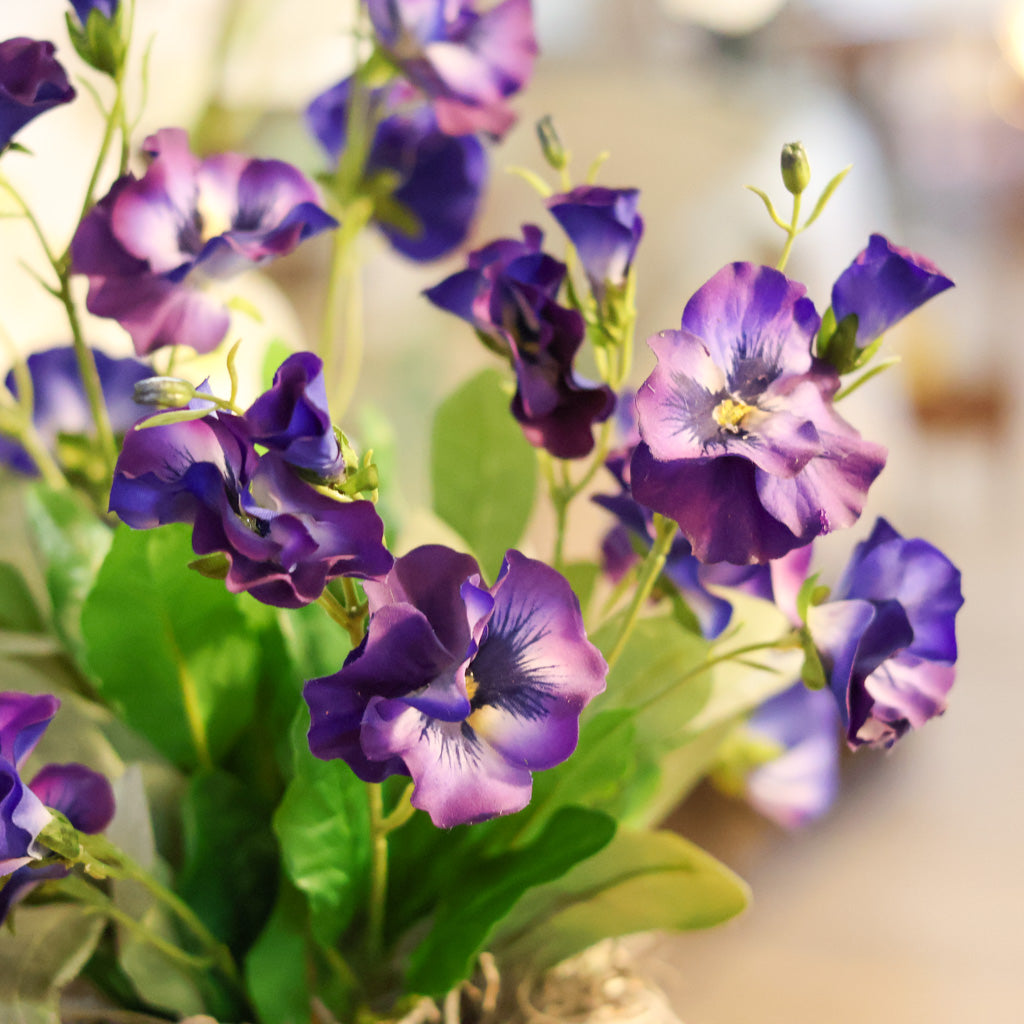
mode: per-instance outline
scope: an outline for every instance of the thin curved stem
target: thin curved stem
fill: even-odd
[[[793,211],[790,223],[787,229],[787,238],[779,260],[776,265],[776,270],[783,271],[788,261],[795,239],[802,229],[798,226],[801,203],[801,193],[795,193],[793,199]]]
[[[385,824],[382,787],[379,783],[366,783],[371,829],[371,885],[366,943],[368,956],[371,962],[378,960],[383,947],[383,931],[387,891],[388,857],[387,831]]]
[[[640,576],[631,603],[628,607],[621,631],[606,659],[609,669],[613,667],[622,653],[637,621],[641,611],[662,571],[677,528],[676,523],[655,513],[654,518],[655,537],[651,548],[641,568]]]

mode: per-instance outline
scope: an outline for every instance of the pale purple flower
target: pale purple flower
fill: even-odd
[[[89,276],[88,309],[96,315],[116,319],[130,334],[138,354],[143,355],[165,345],[187,344],[200,352],[210,352],[224,337],[231,320],[226,306],[202,289],[205,282],[228,278],[292,251],[301,241],[337,224],[318,204],[315,188],[297,169],[281,161],[252,159],[229,152],[202,160],[191,153],[183,129],[163,129],[147,139],[144,148],[152,160],[143,178],[121,177],[81,222],[71,246],[73,271]]]
[[[616,402],[610,388],[585,381],[574,371],[573,362],[586,333],[583,318],[577,311],[561,306],[556,300],[567,270],[564,264],[541,251],[542,233],[534,226],[523,227],[523,240],[501,238],[470,254],[466,270],[457,272],[424,293],[431,302],[470,323],[490,347],[509,358],[517,378],[517,390],[510,407],[530,443],[562,459],[585,457],[593,448],[593,425],[609,417]]]
[[[76,94],[63,67],[55,58],[55,47],[51,42],[34,40],[24,37],[17,37],[0,42],[0,152],[4,149],[19,130],[37,116],[58,105],[70,102]]]
[[[335,500],[302,479],[280,451],[271,450],[258,456],[244,419],[218,412],[199,419],[136,430],[128,434],[117,463],[110,498],[110,509],[132,528],[144,529],[175,521],[193,524],[192,547],[199,556],[222,552],[229,563],[225,583],[230,592],[246,591],[262,602],[281,607],[299,607],[318,599],[328,581],[339,576],[374,577],[387,573],[393,561],[383,545],[383,525],[371,501]]]
[[[831,406],[840,379],[833,369],[810,355],[820,320],[803,287],[772,268],[734,262],[700,288],[684,309],[681,331],[664,331],[648,340],[659,364],[638,392],[637,405],[642,437],[630,464],[633,495],[640,503],[676,521],[701,561],[744,564],[771,560],[832,530],[851,525],[860,514],[869,487],[884,465],[885,449],[865,441]]]
[[[465,241],[478,211],[487,176],[487,162],[483,144],[473,135],[454,137],[441,132],[434,111],[405,86],[373,90],[369,100],[376,122],[364,175],[369,189],[375,177],[384,174],[398,178],[393,191],[384,197],[375,194],[374,222],[397,251],[415,261],[429,261],[446,255]],[[348,78],[329,89],[312,101],[305,114],[310,128],[329,155],[336,161],[346,146],[346,131],[352,80]]]
[[[867,247],[839,277],[832,289],[832,307],[837,323],[854,314],[858,318],[856,340],[860,348],[865,347],[892,326],[932,297],[953,286],[953,282],[925,257],[893,244],[880,234],[872,234]]]
[[[537,50],[530,0],[502,0],[481,13],[479,0],[367,0],[367,8],[380,45],[410,81],[432,101],[441,130],[451,136],[485,132],[495,137],[502,137],[516,120],[507,99],[523,87],[531,75]]]
[[[839,782],[839,718],[834,700],[828,692],[810,690],[800,681],[762,704],[747,723],[747,729],[753,736],[777,745],[782,749],[779,756],[751,771],[745,781],[745,798],[757,811],[783,827],[792,829],[804,826],[822,816],[834,802]]]
[[[90,436],[94,430],[93,418],[79,371],[77,358],[73,347],[65,346],[30,354],[26,361],[32,384],[33,402],[33,423],[40,437],[52,452],[57,453],[60,438],[67,435]],[[116,436],[122,434],[150,410],[133,402],[134,384],[154,374],[149,366],[133,358],[114,359],[95,349],[93,354],[111,427]],[[39,472],[33,460],[16,440],[0,436],[0,461],[25,474],[35,475]],[[5,386],[16,398],[19,392],[13,369],[6,377]]]
[[[840,583],[826,603],[808,609],[807,626],[829,676],[830,687],[841,708],[850,746],[888,747],[909,730],[944,712],[954,679],[956,658],[955,617],[963,602],[959,572],[944,554],[923,539],[906,540],[883,519],[878,520],[869,538],[857,546]]]
[[[52,817],[48,808],[60,811],[79,832],[100,833],[109,823],[115,810],[110,784],[103,776],[77,763],[45,765],[26,786],[20,772],[60,705],[56,697],[3,691],[0,695],[0,884],[0,923],[4,920],[13,904],[42,880],[62,877],[67,874],[67,867],[57,864],[38,870],[28,866],[47,852],[37,838]]]
[[[639,195],[638,189],[614,189],[591,185],[585,185],[547,199],[548,208],[573,243],[597,301],[601,302],[608,287],[621,288],[625,282],[643,231],[643,221],[637,210]]]
[[[607,668],[598,650],[586,639],[579,605],[567,582],[554,569],[509,550],[494,586],[485,587],[474,559],[440,546],[424,546],[398,559],[386,579],[365,584],[371,615],[366,638],[336,674],[307,682],[304,693],[311,712],[310,750],[323,759],[342,758],[365,781],[379,781],[393,774],[410,774],[415,785],[411,802],[441,827],[474,822],[520,810],[530,801],[533,771],[552,767],[568,758],[577,744],[579,712],[604,687]]]

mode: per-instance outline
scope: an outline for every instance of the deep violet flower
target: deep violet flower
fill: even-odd
[[[385,175],[395,180],[393,191],[375,197],[374,222],[397,251],[415,261],[428,261],[444,256],[464,242],[478,211],[487,175],[487,162],[483,144],[473,135],[454,137],[440,131],[434,111],[420,100],[410,101],[412,89],[394,86],[371,93],[371,104],[381,106],[364,173],[368,182]],[[336,161],[345,147],[351,77],[320,94],[306,110],[307,123],[328,154]]]
[[[548,208],[573,243],[597,301],[601,302],[608,286],[619,288],[624,285],[643,230],[643,221],[637,210],[639,195],[638,189],[614,189],[590,185],[585,185],[547,199]]]
[[[367,7],[378,41],[407,78],[431,100],[441,130],[453,136],[484,132],[500,139],[517,120],[506,100],[523,87],[531,75],[537,50],[530,0],[504,0],[479,14],[479,0],[368,0]]]
[[[58,105],[72,101],[76,94],[63,67],[55,58],[55,46],[47,41],[37,41],[24,37],[17,37],[0,42],[0,152],[4,149],[19,130],[37,116]]]
[[[95,427],[73,347],[65,346],[31,354],[26,361],[32,384],[34,426],[49,450],[57,452],[59,438],[65,435],[89,436]],[[94,354],[104,400],[114,434],[121,435],[150,410],[133,401],[134,385],[154,373],[148,365],[131,358],[114,359],[95,349]],[[28,453],[13,439],[0,437],[0,461],[25,474],[36,475],[38,470]],[[6,388],[17,398],[18,390],[15,374],[11,370],[5,380]]]
[[[802,827],[822,816],[834,802],[839,782],[839,718],[835,704],[830,694],[820,690],[810,690],[800,681],[762,704],[748,722],[746,728],[753,736],[777,745],[782,749],[779,756],[749,772],[745,780],[744,793],[747,800],[758,812],[785,828]]]
[[[679,331],[664,331],[649,340],[659,364],[638,392],[637,405],[642,437],[630,464],[633,495],[642,504],[678,522],[700,561],[765,562],[812,541],[815,537],[853,523],[860,514],[869,487],[884,465],[885,449],[864,439],[833,410],[831,400],[840,383],[835,370],[811,356],[811,345],[820,320],[803,287],[774,269],[736,262],[722,269],[688,301]]]
[[[559,305],[555,300],[567,269],[564,264],[541,251],[542,233],[529,224],[523,228],[523,241],[503,238],[469,254],[467,269],[456,273],[424,293],[431,302],[469,322],[488,345],[509,358],[517,377],[517,390],[510,407],[530,443],[560,458],[584,458],[593,449],[593,424],[607,418],[614,411],[614,393],[605,385],[592,385],[576,375],[572,363],[584,337],[584,320],[578,312]]]
[[[245,419],[217,412],[200,419],[135,430],[128,434],[117,463],[110,498],[110,509],[131,527],[144,529],[175,521],[193,524],[192,547],[199,556],[222,552],[228,561],[226,585],[231,592],[247,591],[262,602],[281,607],[299,607],[318,599],[329,580],[340,576],[371,577],[385,575],[393,561],[383,545],[383,525],[371,501],[334,500],[302,479],[280,451],[271,450],[258,456]]]
[[[366,638],[335,675],[308,681],[304,693],[311,712],[310,749],[318,758],[343,758],[362,780],[379,781],[393,774],[410,774],[415,784],[412,805],[427,812],[439,828],[474,822],[520,810],[530,801],[533,772],[563,762],[577,746],[579,712],[604,687],[607,668],[598,650],[586,639],[578,602],[563,577],[544,564],[509,550],[494,586],[484,586],[475,559],[440,546],[424,546],[400,558],[386,579],[365,584],[371,615]]]
[[[183,129],[163,129],[147,139],[143,149],[153,159],[141,180],[130,174],[120,178],[79,225],[71,246],[73,271],[89,276],[87,307],[95,315],[116,319],[130,334],[138,354],[143,355],[166,345],[186,344],[203,353],[213,350],[225,336],[230,320],[227,307],[202,289],[205,281],[227,278],[290,252],[303,240],[337,224],[318,204],[314,186],[295,168],[281,161],[252,159],[234,153],[221,154],[202,160],[191,153]]]
[[[828,672],[830,687],[839,704],[850,746],[889,747],[909,730],[944,712],[954,679],[956,658],[955,617],[963,602],[959,572],[944,554],[923,539],[905,539],[883,519],[878,520],[868,539],[857,546],[838,586],[828,602],[808,609],[807,626]]]
[[[290,465],[310,470],[322,478],[334,478],[345,470],[344,458],[328,412],[322,360],[311,352],[300,352],[287,357],[275,373],[271,388],[260,396],[245,412],[244,417],[251,441],[279,452]]]
[[[113,794],[108,782],[104,777],[80,764],[51,764],[42,768],[27,786],[21,779],[20,771],[61,703],[53,696],[3,692],[0,696],[0,883],[0,923],[4,920],[12,905],[40,881],[67,875],[67,868],[58,864],[35,870],[28,866],[47,852],[36,839],[52,817],[47,807],[62,812],[75,828],[86,833],[100,832],[109,824],[114,812]]]
[[[930,298],[953,286],[953,282],[925,257],[895,245],[879,234],[872,234],[868,245],[839,277],[832,289],[832,309],[838,323],[853,313],[858,318],[856,336],[858,346],[863,348]]]

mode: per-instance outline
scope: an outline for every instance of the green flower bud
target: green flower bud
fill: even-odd
[[[783,181],[787,190],[797,196],[804,191],[809,183],[811,174],[808,158],[802,143],[798,141],[784,145],[781,154],[781,170]]]
[[[187,405],[195,396],[195,389],[189,382],[178,378],[157,376],[138,381],[134,387],[134,400],[137,404],[157,406],[167,408],[180,408]]]
[[[568,165],[568,155],[556,130],[551,115],[546,115],[537,122],[536,128],[541,147],[546,161],[555,171],[562,171]]]

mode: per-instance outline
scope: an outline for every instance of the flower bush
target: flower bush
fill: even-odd
[[[61,252],[11,179],[8,161],[49,159],[10,142],[28,121],[75,96],[50,42],[0,42],[0,191],[29,226],[45,266],[35,280],[64,310],[70,344],[15,357],[0,396],[2,482],[35,540],[19,564],[1,562],[0,632],[43,692],[0,692],[0,916],[16,926],[2,941],[15,989],[0,988],[0,1016],[57,1023],[69,982],[113,1021],[361,1022],[512,1020],[523,984],[598,940],[655,927],[710,927],[743,910],[747,888],[726,866],[660,822],[705,777],[787,829],[819,819],[841,791],[840,746],[886,747],[946,710],[955,670],[960,574],[943,553],[879,520],[833,590],[809,572],[813,549],[857,524],[888,453],[846,416],[841,400],[887,365],[875,360],[887,329],[952,284],[929,260],[876,234],[837,279],[822,311],[785,269],[795,238],[821,216],[842,177],[829,182],[809,219],[798,219],[810,165],[799,143],[783,148],[781,180],[794,199],[785,235],[774,267],[737,259],[697,287],[680,281],[681,325],[650,337],[655,366],[632,365],[644,227],[641,189],[579,180],[550,117],[538,125],[543,165],[523,172],[554,231],[530,223],[492,240],[476,238],[490,151],[512,127],[538,53],[530,0],[365,0],[355,70],[308,101],[304,122],[332,166],[319,174],[272,157],[210,150],[212,134],[165,126],[139,139],[127,89],[136,2],[72,3],[68,39],[93,74],[107,120],[82,205]],[[397,257],[425,264],[464,248],[462,268],[438,277],[418,300],[453,339],[474,335],[497,360],[421,417],[433,491],[423,539],[406,530],[389,429],[350,408],[363,394],[359,237],[373,226]],[[318,339],[259,339],[222,282],[260,269],[319,233],[328,255]],[[70,741],[92,757],[26,771],[38,741],[50,756]],[[91,315],[120,324],[121,353],[95,349]],[[609,515],[603,536],[587,537],[581,508],[590,497]],[[66,724],[41,738],[62,700]],[[590,557],[567,559],[568,536]]]

